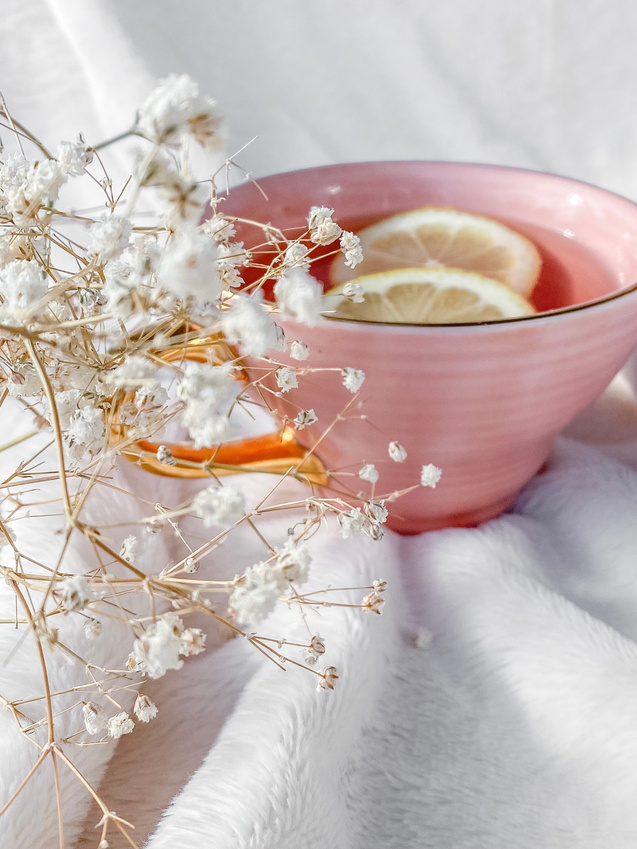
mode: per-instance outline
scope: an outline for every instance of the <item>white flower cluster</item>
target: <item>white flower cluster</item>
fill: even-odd
[[[407,453],[403,446],[399,443],[395,441],[389,442],[388,451],[389,455],[391,459],[395,462],[402,463],[407,457]]]
[[[214,148],[220,146],[222,139],[222,119],[214,101],[201,95],[197,83],[188,76],[173,74],[162,80],[150,94],[140,109],[137,124],[138,131],[157,144],[178,144],[184,134],[189,134],[205,148]]]
[[[374,464],[365,463],[358,472],[358,476],[363,480],[370,482],[374,484],[378,481],[379,477],[379,473]]]
[[[36,262],[21,260],[14,260],[0,268],[0,296],[2,300],[3,311],[19,314],[31,309],[35,305],[45,296],[48,290],[48,284],[40,267]]]
[[[144,357],[139,355],[131,355],[125,359],[123,363],[107,373],[106,378],[107,382],[115,388],[124,389],[131,389],[144,386],[149,387],[155,386],[158,382],[156,366],[151,361]]]
[[[134,244],[129,244],[127,251],[121,258],[108,262],[104,267],[104,283],[103,292],[106,298],[109,310],[121,318],[126,318],[133,314],[144,296],[147,298],[154,295],[154,281],[161,259],[161,249],[157,238],[143,237],[135,240]]]
[[[59,162],[52,160],[46,160],[30,163],[23,154],[12,154],[0,167],[0,215],[10,219],[18,226],[26,226],[34,220],[42,208],[51,204],[55,201],[66,176]]]
[[[282,393],[285,393],[293,389],[298,387],[298,383],[297,376],[293,369],[286,367],[281,367],[276,370],[275,377],[278,386]]]
[[[239,624],[253,626],[258,624],[272,612],[278,600],[289,588],[291,582],[303,584],[308,578],[311,557],[305,546],[296,544],[289,540],[284,547],[278,550],[274,561],[257,563],[248,569],[243,576],[235,579],[235,586],[228,602],[229,608]]]
[[[62,607],[65,611],[82,610],[91,602],[95,600],[97,596],[91,589],[85,576],[81,575],[72,575],[63,579],[60,591]]]
[[[318,421],[318,418],[313,409],[308,410],[303,410],[299,412],[293,421],[294,426],[296,430],[302,430],[306,427],[311,425]]]
[[[181,657],[199,654],[205,647],[205,634],[198,628],[186,628],[181,618],[173,613],[167,613],[148,626],[143,635],[135,640],[132,653],[129,657],[128,665],[131,670],[140,672],[152,678],[162,677],[167,671],[181,668],[184,662]]]
[[[115,739],[117,739],[126,734],[132,733],[135,727],[134,722],[130,716],[126,712],[122,711],[108,719],[107,727],[109,736]]]
[[[184,405],[181,418],[191,437],[196,448],[210,447],[218,443],[227,435],[229,428],[228,416],[220,410],[220,405],[233,393],[235,385],[231,375],[232,366],[228,364],[214,366],[207,364],[189,362],[185,364],[184,374],[177,387],[177,395]]]
[[[299,267],[306,268],[309,264],[310,260],[308,247],[300,242],[292,242],[286,249],[283,258],[283,266],[288,268],[295,267]]]
[[[158,710],[152,700],[145,695],[140,693],[137,697],[132,711],[134,712],[139,721],[147,723],[157,716]]]
[[[226,527],[231,525],[243,518],[246,514],[246,502],[244,493],[237,487],[228,485],[220,486],[214,484],[197,493],[192,503],[192,509],[203,521],[205,527],[220,525]]]
[[[321,285],[304,268],[292,268],[281,274],[274,287],[274,294],[278,307],[284,315],[310,326],[317,324],[321,315],[323,292]]]
[[[363,511],[358,506],[347,511],[343,511],[338,514],[338,519],[341,535],[345,539],[356,536],[363,531],[373,539],[380,539],[383,533],[381,526],[387,520],[388,512],[383,501],[371,501],[365,503]]]
[[[334,209],[323,207],[312,207],[308,217],[308,227],[311,241],[318,245],[330,244],[341,236],[342,230],[340,226],[333,220]]]
[[[63,434],[63,440],[68,458],[73,461],[79,461],[87,453],[92,456],[98,453],[104,445],[106,430],[102,411],[88,404],[75,409],[72,413],[67,427]]]
[[[354,281],[348,281],[343,288],[343,296],[354,303],[364,303],[364,288],[361,283]]]
[[[230,289],[239,289],[243,284],[243,280],[238,271],[239,266],[247,264],[251,257],[249,252],[244,250],[243,243],[219,242],[217,248],[218,252],[217,256],[216,265],[223,286]]]
[[[362,370],[349,367],[345,367],[341,372],[343,384],[348,390],[354,394],[359,391],[363,384],[365,379],[365,374]]]
[[[251,298],[240,296],[234,298],[230,309],[221,315],[221,325],[228,342],[239,345],[241,353],[255,357],[262,357],[271,349],[278,346],[278,338],[275,324],[266,312],[259,295]]]
[[[134,535],[130,533],[123,541],[118,555],[129,563],[134,564],[137,558],[139,542],[138,538]]]
[[[111,214],[94,223],[89,227],[87,251],[89,255],[95,257],[96,261],[103,264],[120,256],[128,244],[132,231],[132,224],[129,219]]]
[[[169,240],[162,257],[157,277],[159,286],[180,300],[191,298],[198,304],[215,303],[221,292],[221,279],[217,268],[218,248],[214,240],[204,233],[192,227],[182,229]]]
[[[353,233],[348,231],[343,231],[340,238],[340,246],[345,258],[345,265],[352,268],[359,264],[363,259],[363,254],[359,237]]]
[[[94,154],[93,150],[87,146],[81,134],[76,142],[62,141],[59,146],[57,159],[63,173],[73,176],[82,176],[93,160]]]
[[[290,343],[290,356],[298,361],[303,361],[307,359],[309,355],[309,347],[305,343],[295,340]]]
[[[422,465],[421,476],[421,485],[425,487],[434,488],[440,480],[442,475],[442,470],[434,465],[432,464]]]

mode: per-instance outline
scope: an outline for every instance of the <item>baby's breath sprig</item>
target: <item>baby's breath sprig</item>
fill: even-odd
[[[79,768],[73,753],[81,748],[108,745],[154,719],[163,709],[144,692],[146,680],[177,673],[190,658],[204,652],[211,632],[242,637],[280,668],[306,670],[322,692],[336,688],[340,672],[329,663],[329,646],[310,623],[313,609],[349,607],[380,614],[384,581],[360,589],[362,601],[342,601],[344,589],[305,590],[312,571],[311,539],[331,518],[344,539],[360,532],[379,540],[387,514],[384,502],[342,493],[275,500],[285,477],[307,478],[291,469],[252,504],[245,488],[223,482],[225,473],[253,468],[222,453],[232,435],[231,412],[294,390],[311,370],[305,343],[286,338],[276,323],[277,312],[312,326],[321,319],[322,287],[311,273],[314,257],[340,253],[350,268],[362,260],[358,237],[342,229],[326,206],[309,209],[301,236],[290,240],[268,223],[259,224],[264,243],[248,250],[235,236],[240,221],[224,214],[220,183],[235,164],[233,157],[217,164],[225,129],[219,110],[190,77],[174,75],[162,80],[142,105],[131,129],[103,142],[62,141],[54,152],[20,124],[0,99],[0,121],[12,134],[0,154],[0,406],[17,424],[0,449],[14,454],[16,467],[0,483],[0,573],[16,604],[0,622],[11,648],[3,663],[9,666],[28,640],[43,683],[40,694],[0,695],[0,703],[35,749],[32,767],[0,807],[6,817],[31,788],[31,779],[46,764],[52,764],[59,823],[58,844],[64,849],[65,802],[60,774],[64,770],[86,789],[101,811],[96,845],[136,845],[129,822],[111,810]],[[126,459],[168,475],[177,467],[207,474],[209,483],[193,495],[176,486],[155,496],[118,473]],[[238,534],[251,533],[262,550],[261,558],[219,578],[222,546]],[[308,635],[291,641],[256,634],[277,606],[295,608]],[[134,144],[130,174],[120,185],[109,171],[111,146],[124,141]],[[268,539],[259,518],[279,512],[293,517],[286,539]],[[193,144],[218,157],[202,180],[195,176],[187,152]],[[333,376],[356,397],[366,375],[346,362]],[[339,425],[319,421],[313,409],[299,409],[292,424],[298,430]],[[42,522],[54,522],[53,543],[32,546]],[[178,438],[186,438],[191,449],[209,451],[205,462],[184,458]],[[263,363],[247,385],[241,354]],[[435,486],[437,469],[423,469],[422,485]],[[87,210],[75,211],[66,196],[86,198]],[[401,463],[405,449],[392,442],[389,457]],[[287,351],[295,365],[277,363],[278,351]],[[368,464],[362,478],[375,482],[374,465]],[[64,676],[56,675],[58,658],[64,658]],[[356,300],[361,294],[351,285],[346,292]],[[275,301],[264,301],[266,283]]]

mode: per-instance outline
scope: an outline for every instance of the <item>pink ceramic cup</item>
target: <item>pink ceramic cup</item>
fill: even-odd
[[[285,230],[303,225],[311,205],[333,207],[336,221],[349,228],[423,205],[447,206],[494,216],[533,238],[543,256],[544,271],[534,297],[536,306],[544,311],[532,317],[480,324],[423,326],[387,325],[325,319],[313,328],[279,318],[289,340],[298,339],[310,346],[310,369],[362,368],[367,378],[345,421],[324,432],[353,397],[341,384],[339,371],[313,371],[300,378],[298,388],[275,400],[278,416],[294,418],[299,409],[314,408],[319,422],[299,432],[299,441],[316,450],[327,469],[336,470],[333,485],[379,498],[415,485],[411,492],[390,503],[389,527],[404,535],[449,526],[471,526],[497,516],[510,505],[523,485],[541,468],[559,432],[602,391],[625,362],[637,340],[637,205],[600,188],[556,176],[497,166],[433,162],[391,162],[331,166],[269,177],[258,181],[268,200],[251,184],[232,190],[224,205],[224,213],[269,223]],[[434,490],[420,485],[420,468],[430,462],[441,468],[443,476]],[[373,488],[355,474],[363,462],[374,463],[381,476]],[[396,440],[408,451],[404,463],[393,462],[388,455],[388,442]],[[239,229],[238,238],[255,243],[250,227]]]

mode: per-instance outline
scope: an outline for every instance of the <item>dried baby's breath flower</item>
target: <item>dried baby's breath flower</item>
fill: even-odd
[[[62,606],[66,611],[81,610],[97,597],[91,589],[86,579],[83,575],[73,575],[67,577],[62,581],[60,590]]]
[[[92,735],[100,734],[107,728],[108,720],[102,707],[91,702],[84,702],[82,710],[84,724],[87,732]]]
[[[205,643],[205,635],[198,629],[186,629],[181,618],[173,613],[166,613],[148,626],[143,635],[134,641],[133,650],[129,658],[128,665],[131,669],[154,678],[162,677],[167,671],[179,669],[184,665],[181,656],[196,654],[203,650]]]
[[[235,234],[235,228],[233,222],[229,219],[222,215],[217,213],[206,220],[203,226],[203,231],[209,234],[213,239],[221,244],[228,243]]]
[[[120,556],[129,563],[134,564],[137,558],[139,539],[134,535],[130,533],[123,541],[120,550]]]
[[[276,562],[286,580],[302,584],[307,580],[309,573],[309,569],[312,559],[310,554],[306,545],[297,543],[292,540],[288,540],[283,548],[277,550],[277,557]]]
[[[395,441],[389,442],[388,451],[389,455],[391,459],[395,462],[402,463],[407,457],[407,453],[403,446],[399,443]]]
[[[250,259],[250,253],[243,248],[243,243],[219,242],[217,247],[218,253],[216,261],[216,266],[223,286],[230,289],[240,289],[243,285],[244,281],[239,271],[239,267],[248,263]],[[255,300],[261,293],[255,293],[250,300]]]
[[[370,501],[365,504],[365,512],[370,521],[374,524],[382,524],[386,522],[388,514],[384,501]]]
[[[340,246],[345,258],[345,265],[349,267],[353,268],[363,260],[363,254],[359,237],[353,233],[348,231],[343,231],[340,238]]]
[[[365,374],[362,370],[349,367],[347,367],[341,370],[342,380],[343,378],[343,384],[350,392],[355,393],[359,391],[362,386],[365,379]]]
[[[164,222],[169,229],[177,229],[186,225],[196,225],[201,217],[201,211],[205,202],[207,193],[205,187],[194,180],[175,173],[168,173],[158,185],[160,197],[165,202]]]
[[[241,353],[255,357],[261,357],[277,345],[277,335],[275,326],[272,320],[265,311],[259,294],[251,298],[239,297],[234,298],[230,310],[222,314],[221,322],[224,333],[228,341],[232,344],[239,344]]]
[[[132,231],[132,225],[130,220],[114,215],[108,215],[91,225],[89,229],[87,250],[88,254],[94,256],[101,263],[105,263],[118,257],[123,251],[127,245]]]
[[[335,686],[335,682],[339,677],[337,668],[332,665],[321,670],[317,673],[318,677],[317,685],[317,689],[319,692],[323,690],[333,690]]]
[[[0,526],[0,552],[3,552],[5,548],[14,548],[16,541],[16,535],[12,528],[4,521]]]
[[[126,359],[123,363],[107,373],[105,378],[107,382],[115,388],[126,389],[131,389],[142,386],[154,386],[158,382],[156,366],[143,356],[133,355]]]
[[[198,628],[185,628],[181,635],[181,644],[180,653],[184,656],[191,656],[199,654],[205,650],[206,636],[202,630]]]
[[[299,242],[294,242],[287,247],[283,256],[282,262],[285,267],[307,267],[309,264],[309,251],[306,245]]]
[[[82,176],[85,172],[87,167],[93,160],[94,154],[92,149],[87,146],[81,134],[76,142],[62,141],[59,146],[57,159],[61,169],[62,173],[66,173],[72,176]]]
[[[246,505],[245,494],[237,487],[229,485],[221,486],[213,484],[197,494],[193,500],[192,509],[202,519],[205,527],[216,525],[228,526],[234,524],[246,515]]]
[[[364,302],[364,289],[363,285],[355,281],[348,281],[343,288],[343,296],[354,303],[360,303]]]
[[[216,243],[205,234],[192,227],[186,227],[173,234],[164,251],[158,273],[158,282],[160,287],[171,293],[180,300],[191,298],[199,304],[215,301],[220,296],[221,282],[216,265],[218,250]]]
[[[198,84],[190,76],[172,74],[160,81],[156,87],[149,95],[140,109],[137,125],[138,131],[157,144],[178,144],[183,133],[190,133],[203,147],[210,148],[217,147],[221,141],[222,120],[214,101],[200,95]]]
[[[54,202],[66,177],[59,163],[54,160],[42,160],[32,163],[27,161],[23,154],[12,154],[0,167],[0,213],[12,220],[14,224],[20,227],[26,227],[36,222],[40,210]]]
[[[329,244],[339,238],[342,231],[339,225],[332,220],[334,210],[326,207],[315,207],[311,208],[308,218],[308,228],[310,232],[310,239],[316,244],[320,245],[325,244]]]
[[[361,604],[364,611],[381,615],[382,609],[385,603],[385,599],[374,591],[364,597]]]
[[[190,574],[196,572],[199,568],[199,564],[197,560],[193,557],[189,557],[185,559],[183,566],[183,571]]]
[[[108,263],[104,269],[105,282],[103,290],[109,310],[121,318],[127,318],[134,312],[145,280],[133,267],[130,263],[115,260]]]
[[[228,364],[213,366],[206,363],[197,363],[189,362],[185,364],[184,375],[177,385],[177,396],[183,401],[185,406],[181,417],[193,440],[195,448],[208,447],[216,444],[226,436],[229,430],[229,422],[225,413],[220,412],[220,404],[232,394],[235,385],[231,376],[232,367]]]
[[[245,574],[235,581],[235,587],[228,600],[228,605],[238,623],[244,625],[257,625],[262,621],[273,611],[277,601],[289,585],[278,564],[259,562],[248,569]]]
[[[294,425],[297,430],[301,430],[315,423],[318,419],[313,409],[308,410],[303,410],[298,413],[293,422]]]
[[[354,508],[345,512],[339,513],[338,518],[341,532],[341,536],[345,539],[357,535],[363,531],[367,520],[359,508]]]
[[[72,761],[75,746],[105,746],[157,715],[157,707],[140,693],[130,714],[123,709],[142,677],[159,678],[205,650],[206,634],[185,619],[196,611],[212,613],[228,635],[264,620],[279,602],[299,611],[328,610],[329,602],[298,593],[312,566],[308,541],[328,514],[336,511],[343,538],[361,531],[376,539],[386,512],[379,501],[357,509],[318,495],[306,499],[308,510],[277,548],[261,516],[290,506],[276,485],[267,495],[248,498],[241,488],[220,485],[218,473],[247,467],[241,462],[224,462],[231,410],[249,414],[260,399],[263,410],[313,370],[276,363],[277,350],[300,362],[308,359],[309,347],[297,338],[289,343],[278,315],[311,325],[322,321],[322,286],[310,273],[313,261],[340,252],[350,268],[360,261],[359,239],[336,224],[328,207],[312,207],[306,228],[301,220],[292,241],[275,226],[226,217],[217,185],[223,170],[209,169],[201,180],[188,156],[193,140],[210,149],[220,141],[222,128],[216,105],[185,75],[163,79],[143,104],[130,135],[138,137],[130,180],[110,180],[108,155],[101,155],[117,138],[88,147],[83,138],[59,144],[56,160],[24,127],[11,134],[13,122],[3,101],[3,139],[16,153],[0,148],[0,387],[8,407],[24,412],[26,428],[6,435],[4,459],[18,458],[15,469],[6,468],[0,527],[1,572],[16,595],[16,611],[5,620],[5,628],[22,627],[30,615],[23,639],[35,638],[42,654],[74,659],[68,673],[54,661],[39,693],[27,692],[25,702],[44,704],[50,742],[38,764],[56,750]],[[199,494],[150,482],[148,494],[139,489],[141,469],[151,467],[164,476],[177,472],[211,475]],[[251,546],[222,549],[229,537],[254,534],[264,556],[233,581],[221,572],[235,551],[242,556]],[[117,824],[128,843],[128,825],[81,779],[102,810],[100,847],[107,849],[107,829]],[[59,519],[58,533],[32,557],[32,518]],[[83,203],[81,215],[68,207],[61,186],[72,179],[74,191],[102,192],[101,201]],[[303,675],[326,651],[323,638],[314,634],[293,674]],[[230,346],[263,363],[250,366],[252,387],[237,386],[245,371]],[[185,443],[201,452],[202,461],[175,460],[170,447]],[[343,385],[354,394],[362,387],[363,371],[343,367]],[[80,701],[84,731],[69,734],[64,720]],[[114,469],[123,456],[132,459],[130,491]],[[37,728],[20,710],[13,711],[20,733],[31,738]],[[319,672],[319,689],[332,689],[339,673],[332,666]],[[314,409],[295,409],[298,430],[318,421]],[[300,643],[247,634],[256,647]],[[111,654],[127,633],[131,642],[118,661]],[[131,533],[118,545],[123,527],[154,536],[143,539]],[[196,579],[190,574],[212,561],[213,571]],[[358,300],[359,285],[351,282],[344,290]],[[264,235],[246,240],[256,224]],[[27,777],[24,795],[39,784]],[[382,591],[381,582],[375,582],[370,597]],[[340,422],[325,422],[326,435]],[[280,664],[288,660],[277,652],[272,657]],[[274,288],[274,304],[263,299]],[[77,575],[76,554],[84,559]]]
[[[8,377],[6,385],[10,395],[17,397],[31,397],[37,395],[42,392],[42,384],[39,376],[32,364],[29,362],[18,362],[13,367]]]
[[[134,722],[126,712],[122,711],[108,719],[107,728],[108,726],[108,735],[113,738],[117,739],[126,734],[131,733],[134,729]]]
[[[305,343],[295,340],[290,343],[290,356],[294,359],[298,361],[303,361],[307,359],[309,355],[309,347]]]
[[[304,658],[306,662],[312,665],[325,653],[325,641],[319,634],[315,634],[311,639],[304,653]]]
[[[376,593],[381,593],[386,591],[388,585],[386,580],[381,579],[377,579],[373,581],[373,588]]]
[[[421,485],[425,487],[435,488],[441,477],[442,473],[441,469],[432,464],[423,465],[421,472]]]
[[[274,294],[278,306],[284,315],[297,320],[309,326],[313,326],[320,320],[323,292],[321,285],[303,268],[291,268],[279,277],[274,287]]]
[[[84,632],[86,637],[91,640],[95,639],[101,635],[103,628],[101,621],[93,618],[89,618],[84,625]]]
[[[140,722],[148,723],[157,716],[158,710],[155,704],[144,694],[139,693],[134,704],[133,711]]]
[[[3,310],[23,312],[31,308],[46,295],[49,287],[41,269],[36,262],[21,260],[14,260],[0,268],[0,294]]]
[[[87,405],[73,412],[67,429],[63,436],[64,442],[69,458],[73,460],[80,460],[86,452],[92,455],[96,454],[103,446],[105,433],[105,426],[102,411],[96,408]]]
[[[165,445],[160,445],[157,450],[156,455],[158,461],[163,464],[172,466],[176,465],[177,461],[173,455],[170,449]]]
[[[379,478],[379,474],[374,464],[365,463],[361,468],[358,473],[359,477],[363,480],[369,481],[373,484],[377,482]]]
[[[290,367],[282,367],[276,370],[275,376],[278,387],[284,393],[290,390],[298,387],[298,383],[296,374]]]

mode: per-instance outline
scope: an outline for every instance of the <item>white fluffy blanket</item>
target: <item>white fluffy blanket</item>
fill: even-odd
[[[330,649],[326,660],[342,672],[336,691],[319,693],[301,670],[280,671],[242,640],[213,648],[145,690],[162,706],[158,719],[121,740],[106,771],[111,748],[82,749],[79,765],[90,780],[99,782],[110,807],[138,824],[138,837],[151,849],[363,849],[487,849],[520,848],[633,849],[637,836],[637,724],[634,713],[637,696],[637,471],[607,454],[621,453],[637,462],[637,445],[627,440],[637,429],[637,408],[621,385],[621,396],[611,395],[581,418],[573,432],[592,438],[606,421],[605,449],[562,439],[545,471],[527,486],[512,512],[477,529],[453,529],[404,539],[390,533],[380,542],[341,539],[324,531],[313,542],[314,572],[319,584],[361,586],[380,576],[389,581],[388,602],[381,618],[346,608],[323,613],[318,626]],[[50,849],[56,842],[55,800],[49,773],[42,775],[35,795],[24,795],[0,822],[1,845],[17,849]],[[0,794],[5,799],[33,761],[32,747],[16,734],[9,717],[0,713]],[[70,781],[65,782],[68,845],[95,846],[94,824],[99,817]],[[22,693],[39,687],[34,661],[23,644],[23,665],[0,668],[0,692]],[[268,634],[303,638],[299,620],[286,611],[267,621]],[[82,672],[61,660],[50,669],[54,688],[69,686]],[[31,517],[29,530],[36,538],[33,548],[51,545],[51,519]],[[127,635],[106,644],[102,662],[118,664],[129,648]],[[248,556],[245,539],[226,549],[227,562]],[[286,517],[279,517],[267,529],[274,536],[285,531]],[[17,637],[5,628],[1,648],[4,656]],[[243,479],[251,493],[267,482]],[[96,505],[116,515],[125,504]],[[11,591],[0,589],[5,608]],[[150,479],[140,476],[136,484],[148,487]],[[66,632],[67,642],[82,636]]]

